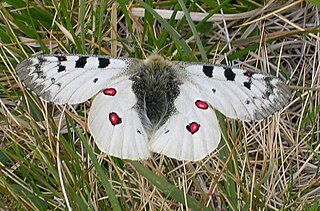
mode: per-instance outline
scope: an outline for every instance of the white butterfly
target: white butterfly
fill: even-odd
[[[110,155],[126,159],[136,160],[149,158],[153,151],[180,160],[196,161],[202,159],[216,148],[221,138],[218,121],[212,107],[229,117],[244,120],[257,120],[262,119],[283,108],[287,103],[290,97],[290,90],[283,82],[271,76],[233,68],[201,63],[171,62],[163,59],[160,55],[152,55],[145,60],[116,58],[104,56],[86,55],[55,55],[51,56],[37,56],[28,59],[18,65],[16,71],[22,82],[44,100],[58,104],[77,104],[85,101],[97,94],[92,103],[88,119],[89,128],[100,150]]]

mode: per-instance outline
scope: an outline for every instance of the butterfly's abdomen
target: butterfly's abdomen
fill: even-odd
[[[137,98],[136,110],[137,109],[142,122],[146,130],[151,133],[166,122],[168,118],[175,112],[174,101],[179,94],[179,86],[181,79],[181,72],[174,66],[157,55],[153,55],[140,64],[133,67],[133,76],[130,78],[133,82],[132,88]]]

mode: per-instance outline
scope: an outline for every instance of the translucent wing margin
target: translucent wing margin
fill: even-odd
[[[41,55],[39,56],[29,58],[19,64],[16,68],[16,72],[23,83],[25,85],[39,96],[46,101],[58,104],[75,104],[83,102],[90,98],[107,85],[111,79],[119,75],[128,68],[132,60],[115,58],[105,56],[83,55],[75,55],[71,56],[57,55],[49,56]]]
[[[195,64],[189,65],[182,63],[188,73],[189,79],[194,85],[198,87],[204,98],[210,105],[225,115],[231,118],[245,120],[259,120],[269,116],[283,108],[288,102],[291,96],[289,88],[285,83],[270,75],[257,73],[235,68],[210,65]]]

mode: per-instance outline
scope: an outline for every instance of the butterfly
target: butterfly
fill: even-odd
[[[93,137],[98,147],[101,151],[113,156],[125,159],[136,160],[146,159],[152,156],[152,152],[159,153],[178,160],[195,161],[200,160],[211,153],[218,145],[221,137],[218,120],[213,109],[217,110],[228,117],[247,121],[263,119],[282,109],[288,103],[290,96],[290,90],[284,82],[270,75],[224,66],[201,63],[179,62],[168,61],[156,54],[152,54],[144,60],[119,58],[93,55],[41,55],[29,58],[19,64],[16,68],[16,72],[23,84],[37,94],[43,100],[57,104],[78,104],[86,101],[94,96],[89,113],[88,126]]]

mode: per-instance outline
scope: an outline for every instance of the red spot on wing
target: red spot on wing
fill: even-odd
[[[113,126],[117,125],[121,123],[122,123],[122,119],[119,117],[117,113],[113,112],[109,114],[109,120]]]
[[[57,57],[60,62],[62,61],[66,61],[68,59],[64,56],[59,56]]]
[[[197,100],[195,103],[196,106],[200,109],[205,109],[203,110],[208,109],[209,105],[205,102],[200,100]]]
[[[116,89],[112,88],[106,88],[108,89],[104,89],[103,92],[105,95],[113,96],[116,95],[117,92]]]
[[[250,71],[247,71],[243,74],[246,76],[250,78],[252,77],[254,73]]]
[[[199,129],[200,128],[200,124],[199,124],[196,122],[190,122],[192,123],[188,123],[190,124],[186,126],[186,129],[192,134],[196,133]]]

